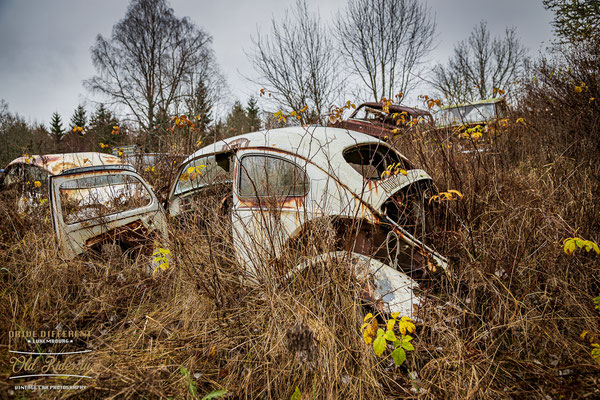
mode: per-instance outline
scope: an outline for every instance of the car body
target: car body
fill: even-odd
[[[233,243],[238,261],[246,266],[251,281],[266,259],[275,259],[300,242],[317,221],[330,220],[339,236],[353,232],[351,245],[336,250],[346,250],[355,265],[361,264],[381,279],[375,286],[380,298],[389,297],[385,302],[389,308],[410,315],[416,296],[405,288],[418,286],[407,274],[427,273],[435,264],[445,270],[448,261],[420,239],[420,230],[428,203],[423,195],[432,184],[432,179],[425,171],[413,168],[405,157],[382,141],[370,135],[338,128],[324,127],[291,127],[251,133],[223,140],[198,150],[184,161],[169,195],[168,212],[174,217],[190,212],[195,199],[205,198],[204,192],[214,191],[215,186],[221,187],[221,202],[230,198],[230,206],[226,217],[231,219]],[[393,288],[383,293],[383,287]]]
[[[501,98],[492,98],[486,100],[446,106],[440,108],[434,115],[436,127],[439,129],[448,128],[457,128],[462,131],[479,126],[485,131],[497,129],[497,122],[508,116],[508,108],[505,99]]]
[[[359,105],[355,111],[346,119],[335,123],[333,126],[363,133],[374,136],[382,140],[386,140],[409,129],[413,129],[417,125],[429,125],[433,126],[434,121],[432,116],[428,111],[396,104],[385,105],[385,111],[383,103],[368,102]]]
[[[164,210],[150,187],[131,165],[124,164],[119,157],[101,153],[86,152],[81,153],[23,156],[16,159],[7,166],[4,181],[4,187],[9,190],[16,189],[17,211],[23,214],[30,213],[45,207],[49,199],[53,224],[58,240],[60,251],[65,259],[73,258],[89,249],[98,248],[107,243],[118,242],[125,248],[144,247],[155,235],[166,235],[166,220]]]

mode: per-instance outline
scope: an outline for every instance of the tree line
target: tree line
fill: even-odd
[[[90,54],[97,73],[83,83],[86,88],[104,100],[92,110],[80,105],[75,109],[69,123],[64,123],[60,114],[53,114],[48,127],[40,124],[27,124],[3,102],[0,108],[0,125],[5,145],[1,151],[2,162],[21,152],[98,150],[109,151],[112,147],[132,142],[141,144],[145,151],[165,151],[172,133],[173,117],[184,114],[192,121],[196,136],[205,140],[214,140],[251,131],[293,123],[300,124],[324,123],[332,104],[348,99],[355,102],[388,99],[401,102],[425,82],[429,84],[428,92],[447,104],[485,99],[502,93],[516,99],[523,82],[531,73],[531,63],[515,28],[508,26],[502,35],[493,36],[484,20],[476,25],[468,38],[457,43],[449,60],[431,65],[428,60],[435,42],[437,27],[434,13],[423,0],[350,0],[332,21],[327,22],[303,0],[297,0],[280,19],[274,16],[267,31],[258,30],[246,52],[255,72],[252,81],[262,90],[244,104],[237,98],[224,116],[215,110],[232,98],[214,55],[211,35],[187,17],[177,17],[167,0],[131,0],[123,18],[114,25],[110,36],[97,35]],[[591,37],[598,31],[599,0],[544,0],[544,6],[555,13],[553,24],[558,39],[569,43]],[[301,109],[307,110],[284,123],[271,116],[277,109],[287,114]],[[259,99],[266,112],[259,107]]]

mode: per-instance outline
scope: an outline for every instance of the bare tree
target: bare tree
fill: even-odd
[[[432,47],[436,26],[435,20],[426,4],[418,0],[349,0],[346,10],[337,18],[337,33],[341,50],[353,71],[367,88],[374,101],[380,101],[383,96],[390,99],[401,93],[405,95],[414,88],[415,78],[420,72],[420,67]]]
[[[103,94],[110,98],[112,103],[124,106],[133,116],[135,121],[144,129],[151,129],[159,119],[163,119],[172,112],[174,107],[188,91],[181,89],[188,77],[193,74],[213,57],[210,47],[211,36],[199,29],[187,18],[177,18],[165,0],[132,0],[123,19],[113,27],[112,36],[108,41],[101,35],[97,36],[95,45],[91,48],[92,60],[99,74],[85,82],[86,86],[93,91]]]
[[[449,102],[460,102],[486,99],[493,96],[499,91],[509,91],[514,88],[527,60],[526,51],[517,36],[515,28],[507,28],[504,37],[499,37],[492,40],[486,23],[482,21],[473,31],[467,40],[459,42],[455,47],[453,56],[449,59],[447,67],[439,64],[433,70],[433,85]]]
[[[282,110],[289,113],[303,109],[304,106],[308,106],[308,111],[300,115],[301,122],[315,122],[323,117],[333,102],[341,81],[336,69],[337,61],[332,41],[318,14],[309,12],[305,0],[298,0],[290,13],[289,9],[282,21],[272,20],[270,36],[258,34],[253,40],[254,50],[248,56],[259,76],[256,82],[271,93],[273,99]]]

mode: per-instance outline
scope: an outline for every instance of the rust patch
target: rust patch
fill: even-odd
[[[267,208],[286,209],[294,209],[292,210],[302,209],[304,206],[304,197],[290,197],[288,198],[268,198],[246,199],[240,199],[240,209],[257,208]]]
[[[60,154],[38,155],[34,155],[27,157],[20,157],[9,163],[7,167],[16,164],[22,164],[33,165],[42,169],[53,175],[58,175],[68,169],[80,167],[84,167],[108,165],[116,165],[123,164],[123,161],[117,156],[107,154],[92,152],[85,152],[83,153],[70,153]]]
[[[222,151],[233,150],[241,148],[247,147],[250,141],[249,139],[245,138],[241,138],[232,141],[228,143],[223,144],[222,149]]]

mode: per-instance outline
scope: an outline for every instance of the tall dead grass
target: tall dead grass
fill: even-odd
[[[451,268],[430,293],[413,343],[416,348],[402,368],[394,368],[389,358],[377,359],[358,331],[362,320],[361,291],[344,265],[334,262],[319,264],[292,280],[283,277],[298,261],[296,253],[285,254],[277,265],[261,259],[257,282],[248,285],[247,272],[234,258],[229,228],[217,208],[202,210],[200,219],[173,224],[168,247],[174,254],[170,269],[151,277],[146,272],[147,260],[130,257],[111,259],[95,256],[69,261],[60,260],[48,217],[32,219],[18,215],[9,199],[3,200],[0,278],[2,282],[0,314],[4,334],[0,338],[3,377],[10,375],[8,330],[90,330],[91,338],[76,345],[94,351],[78,357],[90,363],[85,372],[94,379],[71,382],[90,386],[82,392],[58,391],[30,394],[60,398],[194,398],[194,385],[198,396],[223,387],[232,399],[289,398],[297,386],[305,398],[352,399],[417,398],[421,399],[588,398],[599,397],[599,367],[589,355],[589,344],[578,337],[583,330],[600,335],[600,320],[591,299],[600,293],[600,257],[580,252],[569,258],[562,250],[562,239],[576,235],[600,243],[600,211],[598,207],[600,172],[595,151],[563,139],[568,130],[532,107],[510,117],[507,129],[484,144],[429,135],[398,138],[398,148],[434,177],[438,190],[457,189],[465,196],[462,200],[442,203],[436,216],[436,248],[451,259]],[[306,244],[316,253],[328,250],[331,241],[326,229]],[[7,394],[14,384],[3,378],[0,387]],[[43,349],[61,351],[68,347],[57,345]],[[189,381],[181,372],[180,366],[191,372]],[[598,135],[598,126],[591,126],[592,133]]]

